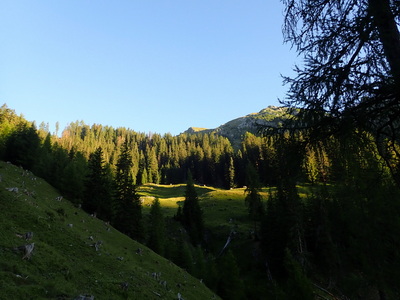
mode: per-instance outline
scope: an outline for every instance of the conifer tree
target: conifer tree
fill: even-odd
[[[40,144],[40,140],[35,127],[33,124],[29,125],[26,123],[19,123],[15,131],[9,137],[6,144],[5,159],[10,161],[15,164],[21,166],[26,169],[32,170],[36,162],[36,156],[38,152]]]
[[[243,282],[240,278],[239,268],[238,268],[236,260],[231,250],[228,250],[220,259],[218,263],[218,268],[220,276],[218,283],[218,288],[217,292],[219,296],[223,299],[228,299],[235,300],[246,299],[244,291],[244,287]]]
[[[105,165],[103,157],[103,151],[100,146],[94,153],[90,154],[88,165],[88,173],[85,182],[85,189],[83,203],[82,207],[88,212],[92,213],[96,212],[99,218],[105,220],[110,220],[111,216],[111,209],[112,193],[111,189],[112,185],[109,169]]]
[[[261,187],[261,183],[259,182],[258,175],[254,167],[249,163],[247,167],[247,173],[246,171],[247,179],[247,187],[245,191],[247,194],[245,198],[245,202],[248,208],[249,215],[254,223],[254,233],[257,238],[257,223],[261,221],[261,219],[264,214],[264,209],[262,201],[262,197],[260,193]]]
[[[163,214],[161,208],[159,199],[155,198],[153,202],[150,210],[149,219],[149,233],[147,245],[154,251],[162,256],[164,256],[165,251],[166,237],[165,223]]]
[[[174,261],[177,265],[184,269],[189,273],[193,273],[193,259],[191,251],[191,246],[181,235],[181,238],[178,245],[176,245],[176,249]]]
[[[119,230],[134,239],[139,240],[143,240],[142,219],[142,209],[139,196],[133,183],[133,178],[131,173],[132,161],[127,139],[122,146],[122,149],[118,159],[115,180],[115,191],[113,215],[113,225]]]
[[[33,171],[39,176],[49,181],[50,177],[52,176],[51,171],[52,160],[53,158],[52,147],[51,136],[49,132],[42,142],[39,149],[37,159],[34,170]]]
[[[266,213],[262,220],[261,233],[262,238],[261,243],[265,250],[270,267],[273,274],[279,277],[285,276],[284,271],[284,267],[285,248],[289,249],[297,257],[307,260],[305,255],[307,251],[304,236],[304,229],[303,214],[304,208],[296,188],[296,181],[299,177],[300,167],[302,160],[302,152],[298,143],[293,137],[282,136],[275,141],[275,145],[277,150],[277,163],[279,172],[278,176],[279,180],[276,192],[267,202]]]
[[[147,171],[148,177],[148,181],[152,183],[159,183],[158,161],[157,159],[156,152],[154,147],[148,147],[147,152],[147,157],[148,173]]]
[[[137,182],[140,186],[141,185],[148,183],[148,174],[146,165],[146,161],[144,152],[141,149],[139,156],[139,165],[137,177]]]
[[[285,298],[288,299],[294,299],[292,300],[299,299],[310,300],[315,299],[311,283],[310,281],[304,273],[302,269],[300,264],[294,259],[290,251],[286,248],[285,253],[284,264],[286,272],[287,272],[288,276],[286,283],[287,286]]]
[[[229,189],[234,187],[235,181],[235,170],[233,157],[232,155],[228,155],[227,169],[225,174],[227,182],[227,188]]]
[[[182,218],[183,224],[186,229],[187,230],[193,245],[199,245],[203,240],[204,227],[202,211],[199,205],[198,197],[194,185],[191,173],[189,170],[188,175],[188,179],[186,187],[185,195],[185,199],[182,210]]]
[[[71,152],[66,166],[63,171],[61,182],[61,187],[64,194],[75,204],[81,204],[84,191],[84,180],[86,175],[87,169],[87,161],[81,152]]]

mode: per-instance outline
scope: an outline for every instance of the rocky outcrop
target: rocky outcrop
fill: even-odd
[[[252,113],[245,116],[230,121],[214,129],[197,128],[191,127],[183,133],[189,134],[208,133],[214,133],[228,138],[234,147],[239,146],[243,136],[247,132],[255,134],[260,134],[262,128],[269,127],[278,127],[282,122],[288,116],[286,108],[274,106],[270,106],[257,113]]]

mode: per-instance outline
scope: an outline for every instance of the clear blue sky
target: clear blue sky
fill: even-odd
[[[54,132],[55,122],[59,122],[61,131],[68,123],[81,120],[90,125],[94,123],[118,127],[126,127],[139,132],[147,132],[179,134],[191,126],[197,127],[214,128],[238,117],[261,110],[269,105],[279,105],[278,98],[284,97],[287,87],[282,85],[280,74],[291,75],[297,55],[282,39],[283,5],[279,0],[130,0],[123,1],[79,0],[35,0],[4,0],[0,12],[0,106],[4,103],[30,121],[49,123],[50,129]]]

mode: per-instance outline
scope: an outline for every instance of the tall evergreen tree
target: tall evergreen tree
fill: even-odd
[[[312,285],[310,281],[304,273],[302,268],[300,264],[294,259],[292,255],[288,249],[285,250],[284,266],[288,275],[286,282],[286,287],[285,299],[291,299],[295,300],[299,299],[306,300],[310,300],[315,299],[315,294],[314,296]]]
[[[88,163],[88,173],[85,182],[85,189],[82,208],[83,207],[87,212],[92,213],[96,212],[99,218],[105,220],[111,220],[112,187],[112,179],[109,170],[106,166],[103,157],[103,149],[100,147],[90,155]]]
[[[226,185],[228,189],[233,188],[235,184],[235,173],[234,160],[232,155],[227,155],[227,169],[225,174],[227,183]]]
[[[147,171],[149,182],[158,184],[160,179],[159,176],[158,163],[155,147],[148,147],[147,150],[147,157],[148,173]]]
[[[165,252],[166,236],[165,223],[163,214],[161,208],[159,199],[155,198],[153,202],[150,210],[149,219],[149,224],[148,229],[149,227],[147,246],[157,253],[163,256]]]
[[[203,240],[204,229],[203,214],[199,204],[197,193],[195,189],[191,173],[189,170],[185,194],[185,199],[182,210],[182,221],[184,226],[188,232],[190,238],[193,245],[199,245]]]
[[[49,181],[50,177],[52,176],[51,171],[52,160],[53,156],[52,149],[52,145],[51,136],[49,132],[42,142],[39,149],[37,159],[34,170],[33,171],[39,176]]]
[[[133,178],[131,173],[132,161],[128,142],[126,139],[122,147],[122,149],[118,159],[116,173],[114,182],[115,186],[115,191],[113,213],[113,225],[119,230],[134,239],[139,240],[143,240],[142,217],[142,209],[139,196],[133,183]]]
[[[234,255],[231,250],[228,250],[220,259],[218,262],[218,268],[220,276],[218,283],[217,293],[221,298],[226,299],[238,300],[242,299],[246,299],[244,291],[244,286],[243,282],[240,277],[240,272]]]
[[[193,263],[192,249],[192,245],[182,236],[178,239],[178,243],[175,246],[175,252],[174,263],[175,263],[180,267],[184,269],[189,273],[192,274],[194,266]]]
[[[254,223],[254,233],[257,238],[257,223],[261,221],[261,219],[264,214],[264,207],[262,201],[262,197],[260,193],[261,188],[261,184],[258,178],[257,172],[249,161],[247,168],[247,187],[245,191],[247,194],[245,198],[245,202],[248,208],[249,215]]]
[[[8,108],[6,104],[3,104],[0,108],[0,158],[5,160],[4,156],[6,149],[6,143],[10,136],[14,132],[17,127],[17,125],[25,122],[21,116],[17,116],[17,115],[14,110]]]
[[[71,152],[66,167],[64,168],[61,183],[63,193],[75,204],[81,204],[84,191],[84,182],[87,170],[87,161],[81,152]]]
[[[36,161],[36,157],[40,146],[40,140],[34,124],[29,125],[26,123],[20,123],[15,131],[9,137],[6,144],[5,159],[15,164],[27,169],[32,170],[35,165]]]
[[[276,191],[267,202],[266,213],[262,221],[261,235],[262,237],[261,243],[266,253],[269,265],[273,273],[277,276],[282,278],[287,275],[284,271],[284,267],[285,249],[289,249],[294,256],[300,260],[305,260],[306,248],[304,236],[303,211],[303,205],[297,191],[296,182],[299,178],[300,168],[302,160],[302,152],[298,141],[292,136],[282,136],[276,140],[278,173],[279,182]]]

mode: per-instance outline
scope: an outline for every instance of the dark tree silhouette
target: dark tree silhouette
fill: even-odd
[[[261,219],[264,214],[264,207],[262,201],[262,197],[260,193],[261,189],[261,184],[258,177],[256,170],[250,162],[246,168],[247,182],[247,187],[245,191],[246,192],[245,203],[247,206],[250,218],[251,218],[254,224],[254,233],[257,238],[257,223],[261,221]]]
[[[220,277],[218,283],[218,289],[217,287],[218,295],[225,299],[246,299],[244,291],[244,286],[243,282],[240,277],[240,271],[238,267],[236,259],[232,251],[228,250],[218,261],[218,266]]]
[[[166,237],[165,223],[163,214],[161,209],[160,202],[157,197],[153,202],[150,210],[149,219],[149,232],[147,246],[160,255],[164,255],[165,251]]]
[[[88,173],[85,182],[85,186],[84,197],[82,205],[85,210],[90,213],[96,212],[98,217],[104,220],[110,220],[111,216],[112,186],[110,170],[106,166],[103,157],[103,151],[100,146],[96,151],[89,156],[88,167]]]
[[[312,138],[323,135],[328,136],[333,133],[343,133],[358,127],[373,133],[380,154],[385,160],[395,179],[400,186],[400,155],[397,145],[399,140],[400,124],[400,35],[398,25],[400,15],[399,2],[395,0],[370,0],[366,1],[338,0],[283,0],[286,7],[286,11],[284,30],[285,40],[293,45],[304,58],[304,66],[296,67],[297,77],[284,79],[290,86],[287,99],[281,102],[287,106],[304,108],[297,114],[303,126],[311,129]]]
[[[126,140],[122,146],[121,154],[118,159],[115,180],[115,195],[113,213],[113,222],[115,227],[122,232],[137,240],[143,240],[142,217],[140,198],[133,183],[132,175],[130,171],[132,166],[132,158],[130,152],[128,141]]]
[[[203,240],[204,227],[203,216],[201,208],[200,209],[197,193],[195,189],[191,173],[189,171],[185,194],[185,199],[182,210],[182,222],[188,233],[190,237],[192,244],[196,245],[200,244]]]
[[[40,144],[40,139],[37,132],[35,127],[33,124],[29,125],[26,123],[19,123],[15,131],[9,137],[6,144],[5,159],[10,161],[15,164],[21,166],[26,169],[32,169],[36,161],[36,156],[38,152]]]

